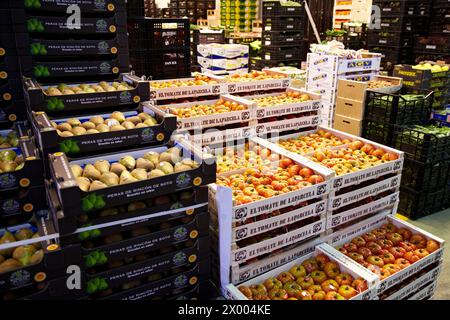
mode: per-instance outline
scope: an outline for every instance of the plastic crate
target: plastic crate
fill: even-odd
[[[305,25],[305,19],[300,17],[286,17],[282,18],[263,18],[263,31],[294,31],[303,30]]]
[[[446,203],[446,188],[435,192],[430,192],[428,193],[411,190],[407,188],[401,188],[400,193],[400,202],[398,208],[398,212],[404,215],[413,220],[438,212],[445,209]]]
[[[405,153],[405,157],[414,160],[429,164],[444,161],[449,159],[450,137],[440,135],[433,133],[424,133],[419,127],[413,126],[399,126],[395,128],[393,146],[397,149],[402,151]]]
[[[372,4],[378,6],[381,10],[381,16],[425,16],[430,14],[430,1],[422,2],[418,0],[396,0],[392,1],[388,0],[374,0]]]
[[[225,36],[223,32],[219,33],[216,32],[212,33],[205,32],[207,33],[205,33],[198,30],[194,30],[193,35],[193,43],[198,44],[222,43],[225,43]]]
[[[299,43],[303,40],[303,32],[297,32],[293,33],[287,32],[279,32],[272,31],[268,32],[263,32],[262,39],[262,45],[265,46],[291,46],[295,45]]]
[[[413,58],[412,53],[410,48],[398,47],[395,46],[369,45],[369,51],[372,52],[380,53],[384,55],[383,62],[389,62],[392,66],[392,67],[396,64],[405,63],[409,63]]]
[[[368,120],[363,120],[363,126],[362,137],[374,142],[384,145],[391,145],[393,137],[394,129],[391,125]]]
[[[294,16],[305,15],[305,10],[302,2],[298,4],[301,4],[296,6],[282,5],[280,1],[263,1],[262,6],[263,17],[275,17]]]
[[[299,60],[301,59],[301,48],[300,46],[296,47],[285,47],[271,46],[267,46],[263,48],[262,54],[262,58],[267,61],[267,60],[274,61]]]
[[[421,17],[413,17],[404,16],[400,17],[380,17],[380,25],[381,29],[388,31],[411,32],[426,31],[428,27],[427,22],[428,24],[428,19]]]
[[[145,0],[128,0],[126,1],[127,13],[127,17],[143,17],[146,15],[145,12],[146,3],[149,1]]]
[[[398,125],[402,125],[418,123],[423,123],[430,119],[432,102],[434,97],[432,92],[422,92],[421,97],[413,98],[410,100],[403,95],[395,94],[389,94],[368,90],[366,95],[365,114],[365,120],[370,120],[380,123]]]
[[[447,161],[439,162],[433,165],[428,164],[408,159],[405,159],[403,167],[402,178],[402,186],[407,187],[416,191],[435,191],[447,186],[450,169],[450,162]]]
[[[373,31],[371,30],[368,34],[368,41],[369,45],[380,45],[385,46],[404,47],[413,46],[413,39],[412,35],[403,32],[387,31]]]

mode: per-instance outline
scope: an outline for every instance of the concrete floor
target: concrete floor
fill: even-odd
[[[434,299],[437,300],[450,300],[450,254],[448,249],[450,245],[450,208],[442,212],[425,217],[416,221],[407,221],[410,223],[439,237],[445,240],[447,249],[444,253],[444,257],[443,268],[439,277],[439,281],[436,293],[435,292]]]

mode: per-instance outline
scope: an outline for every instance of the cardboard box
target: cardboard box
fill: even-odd
[[[365,102],[366,90],[368,90],[368,83],[366,82],[357,81],[346,79],[339,79],[337,89],[337,96],[358,101]],[[375,89],[373,91],[388,93],[398,92],[401,88],[403,79],[401,78],[381,76],[374,76],[372,80],[379,80],[393,82],[393,86]]]
[[[336,112],[335,110],[336,114],[341,115],[352,118],[358,120],[363,120],[364,118],[365,105],[364,101],[359,101],[345,98],[337,96]]]
[[[360,120],[336,114],[334,118],[334,129],[342,131],[356,136],[360,136],[362,133],[362,124],[363,126],[362,120]]]

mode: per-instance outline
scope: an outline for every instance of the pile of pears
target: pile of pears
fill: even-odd
[[[131,183],[144,180],[156,178],[175,173],[192,170],[199,167],[199,163],[188,158],[182,158],[180,148],[173,147],[161,153],[152,151],[148,152],[140,158],[136,159],[131,156],[124,156],[117,162],[111,163],[106,160],[100,160],[90,164],[86,164],[83,169],[80,165],[74,164],[70,166],[72,172],[77,182],[80,189],[85,192],[97,190],[113,186]]]
[[[44,251],[42,250],[40,241],[29,245],[24,245],[6,249],[0,249],[0,274],[3,273],[10,272],[23,267],[40,263],[44,257]],[[13,243],[17,241],[21,241],[39,237],[39,233],[33,233],[33,231],[27,228],[22,228],[14,233],[14,234],[7,230],[3,234],[0,239],[0,248],[2,244]]]
[[[24,166],[25,163],[22,156],[17,154],[14,150],[8,149],[0,151],[0,174],[3,173],[16,171],[21,170]]]
[[[56,87],[52,86],[43,91],[49,96],[53,96],[68,95],[88,93],[110,92],[119,91],[132,90],[134,88],[124,81],[120,82],[114,82],[110,83],[102,81],[97,84],[86,84],[74,85],[60,84]]]
[[[11,131],[6,135],[4,135],[0,134],[0,148],[10,148],[17,147],[19,143],[19,139],[16,132],[15,131]]]
[[[88,134],[93,134],[116,131],[143,128],[157,125],[158,121],[150,115],[144,112],[142,112],[135,116],[126,117],[122,112],[115,111],[106,119],[101,116],[92,116],[89,120],[81,122],[79,119],[75,118],[68,119],[66,122],[58,124],[52,121],[52,126],[56,129],[58,134],[62,137],[69,137]]]

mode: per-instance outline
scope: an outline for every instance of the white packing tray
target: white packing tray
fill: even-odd
[[[157,100],[175,99],[192,97],[199,96],[219,95],[222,93],[226,93],[223,86],[219,83],[220,81],[216,76],[209,74],[206,75],[217,82],[216,84],[197,85],[191,86],[174,87],[162,88],[153,88],[151,85],[152,82],[162,83],[174,80],[179,80],[183,81],[194,80],[194,78],[188,78],[165,80],[158,80],[150,82],[150,99]]]
[[[226,92],[231,94],[235,93],[246,92],[260,91],[289,88],[291,79],[285,74],[266,69],[262,70],[269,74],[277,75],[281,75],[285,77],[280,79],[272,79],[262,80],[243,82],[234,82],[228,81],[228,79],[224,77],[218,77],[225,87]]]
[[[218,58],[216,59],[225,58],[229,59],[241,57],[248,56],[249,50],[249,46],[245,45],[235,44],[198,44],[197,47],[197,51],[201,56],[205,57]]]
[[[287,103],[269,107],[258,107],[256,104],[257,115],[257,119],[261,119],[269,117],[274,117],[287,115],[292,114],[299,114],[297,113],[316,111],[320,109],[321,105],[321,96],[317,94],[310,92],[290,87],[284,92],[297,92],[301,94],[306,94],[310,96],[311,100],[303,102]],[[242,97],[251,102],[253,102],[252,99],[256,98],[275,97],[280,95],[283,93],[271,93],[273,94],[254,95]]]
[[[431,298],[434,294],[436,290],[437,286],[437,282],[433,282],[421,290],[419,292],[408,298],[408,300],[422,300]]]
[[[305,116],[301,117],[270,122],[263,122],[258,123],[256,130],[258,136],[263,135],[270,133],[276,133],[295,130],[299,130],[305,128],[314,127],[319,125],[320,119],[320,115],[313,115],[309,116]]]
[[[376,288],[378,280],[376,276],[370,274],[348,262],[338,259],[327,251],[323,245],[316,246],[315,252],[302,257],[301,258],[284,265],[278,268],[272,270],[249,281],[242,283],[243,286],[249,286],[262,283],[267,279],[271,277],[275,277],[281,273],[288,270],[294,266],[300,264],[307,259],[309,259],[319,254],[324,254],[330,258],[330,260],[335,262],[340,266],[341,271],[349,274],[356,278],[362,278],[366,280],[368,285],[368,290],[357,295],[351,300],[356,300],[371,299],[376,292]],[[225,291],[225,295],[228,299],[237,300],[248,300],[239,290],[235,285],[229,284],[225,288],[221,288]]]
[[[439,275],[443,267],[442,263],[437,266],[428,272],[394,293],[389,296],[383,300],[402,300],[409,296],[413,293],[416,292],[425,285],[430,282],[436,282]]]
[[[156,109],[166,113],[167,114],[171,114],[168,109],[179,109],[193,107],[200,105],[214,105],[221,99],[225,101],[235,102],[235,103],[246,106],[248,109],[237,111],[232,111],[224,113],[220,113],[186,118],[177,118],[177,130],[181,131],[186,130],[190,130],[210,128],[215,128],[230,124],[246,122],[253,120],[256,117],[255,114],[256,105],[247,100],[229,95],[221,95],[219,99],[204,101],[198,101],[186,103],[162,105],[155,106],[148,102],[147,104],[150,109],[154,110]]]
[[[352,226],[336,232],[329,236],[328,243],[334,248],[339,247],[346,243],[350,242],[354,238],[362,235],[370,231],[378,228],[387,223],[391,223],[398,227],[406,228],[413,232],[422,234],[429,239],[432,239],[439,243],[441,247],[436,251],[432,253],[428,256],[414,263],[400,271],[380,281],[380,284],[378,290],[378,295],[397,284],[403,281],[407,278],[433,263],[441,260],[444,251],[445,241],[433,235],[399,219],[394,217],[389,213],[393,211],[384,211],[377,215]],[[357,265],[356,262],[347,257],[339,251],[335,250],[337,255],[341,256],[342,259],[346,259]]]

